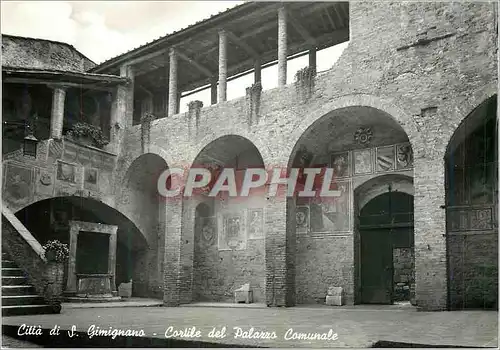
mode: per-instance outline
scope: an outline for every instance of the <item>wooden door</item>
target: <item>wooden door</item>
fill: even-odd
[[[361,233],[361,302],[369,304],[392,304],[393,278],[393,261],[391,237],[391,229],[365,229]]]

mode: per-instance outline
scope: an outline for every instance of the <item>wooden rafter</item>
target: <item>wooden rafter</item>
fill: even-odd
[[[337,30],[338,27],[335,24],[335,23],[332,18],[328,10],[329,9],[325,9],[323,10],[326,15],[328,19],[330,24],[334,30]]]
[[[40,85],[44,85],[63,88],[73,88],[71,87],[77,88],[94,90],[103,91],[112,91],[115,89],[110,87],[108,88],[100,86],[96,84],[85,84],[66,82],[59,82],[55,81],[26,78],[6,77],[2,79],[4,83],[12,83],[27,84]]]
[[[189,57],[177,49],[176,48],[177,55],[182,59],[189,63],[199,70],[201,72],[205,74],[206,76],[211,77],[214,75],[211,71],[196,61],[196,60]]]
[[[252,48],[242,39],[236,36],[235,34],[228,30],[225,30],[226,33],[230,40],[235,44],[239,46],[245,50],[248,54],[252,56],[256,59],[258,58],[258,55],[253,48]]]
[[[138,64],[164,54],[169,51],[165,48],[151,53],[143,56],[138,57],[134,59],[129,60],[124,63],[125,66],[134,65]]]
[[[315,42],[314,38],[311,35],[308,30],[303,27],[302,25],[294,16],[290,11],[288,11],[287,16],[288,19],[292,25],[307,43],[313,45]]]

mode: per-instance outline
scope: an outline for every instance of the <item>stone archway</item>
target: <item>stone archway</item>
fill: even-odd
[[[58,240],[69,245],[71,240],[70,232],[71,226],[71,221],[80,221],[94,225],[102,224],[107,225],[112,225],[117,228],[116,235],[116,254],[113,258],[114,266],[107,266],[113,269],[115,286],[110,286],[115,290],[123,283],[127,283],[131,280],[139,281],[139,277],[143,272],[143,267],[139,258],[144,250],[148,250],[148,243],[143,234],[133,222],[118,210],[96,200],[83,197],[70,196],[66,197],[56,197],[33,203],[14,214],[42,245],[49,240]],[[132,291],[132,296],[145,296],[137,286]],[[66,271],[64,285],[67,284],[68,271]],[[88,256],[92,256],[93,252],[87,250]]]
[[[354,192],[354,246],[355,268],[354,278],[355,284],[355,304],[367,303],[390,304],[394,302],[410,301],[415,305],[415,266],[413,216],[413,181],[411,177],[397,174],[391,174],[373,178],[358,186]]]
[[[497,96],[495,95],[482,103],[462,121],[449,142],[445,158],[447,254],[448,280],[448,308],[453,309],[479,308],[484,309],[497,308],[498,286],[498,121],[496,113],[497,103]]]
[[[289,250],[295,263],[289,274],[295,287],[296,304],[324,303],[327,290],[330,286],[342,287],[344,292],[344,301],[348,304],[354,304],[356,294],[354,281],[355,241],[354,188],[359,184],[381,175],[394,174],[404,175],[411,178],[413,174],[413,152],[407,133],[402,127],[402,121],[377,108],[361,105],[340,108],[332,111],[315,121],[299,138],[289,159],[289,168],[333,168],[334,178],[330,188],[340,190],[340,197],[334,199],[287,197],[287,230]],[[298,213],[308,218],[298,223],[296,217]]]
[[[226,191],[214,197],[209,196],[210,191],[224,169],[234,169],[238,193],[240,192],[241,184],[246,168],[265,168],[260,152],[253,143],[244,137],[233,135],[227,135],[214,140],[204,147],[193,162],[191,169],[200,168],[208,169],[212,175],[212,181],[207,187],[207,191],[183,199],[183,222],[181,256],[181,263],[183,270],[181,277],[181,303],[188,303],[192,301],[201,301],[224,302],[233,301],[233,292],[244,284],[249,283],[253,292],[254,302],[264,303],[266,287],[264,209],[266,202],[262,193],[252,192],[246,197],[230,197]],[[254,214],[258,215],[261,225],[253,224]]]
[[[161,156],[155,153],[146,153],[136,158],[130,165],[126,172],[117,197],[117,208],[131,218],[143,233],[150,247],[139,256],[143,268],[142,272],[133,285],[141,295],[163,298],[164,286],[166,225],[167,221],[167,203],[160,195],[158,191],[158,178],[168,167],[166,160]]]

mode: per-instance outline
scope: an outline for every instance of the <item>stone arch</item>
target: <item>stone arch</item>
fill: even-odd
[[[80,221],[118,226],[117,236],[116,265],[116,287],[131,280],[136,282],[133,291],[133,296],[147,296],[141,293],[140,276],[144,271],[139,258],[141,252],[149,248],[148,243],[140,229],[124,214],[117,209],[91,198],[74,196],[59,196],[38,201],[16,212],[16,216],[42,245],[47,241],[56,239],[66,244],[70,244],[69,221]]]
[[[451,127],[444,130],[446,133],[443,145],[444,149],[443,153],[445,158],[449,147],[452,143],[453,139],[460,127],[484,102],[498,95],[498,88],[497,81],[494,81],[477,90],[465,101],[460,101],[454,104],[456,118],[451,123]]]
[[[117,190],[117,207],[131,218],[144,233],[150,247],[140,256],[145,267],[145,271],[143,280],[144,288],[144,293],[157,297],[163,297],[164,281],[166,232],[168,208],[165,199],[161,197],[158,191],[158,178],[169,166],[166,160],[166,154],[159,148],[150,148],[153,152],[142,154],[134,159],[126,170],[120,186]]]
[[[288,167],[293,168],[312,167],[333,168],[335,181],[331,184],[341,191],[341,195],[334,199],[287,197],[287,203],[287,250],[292,254],[296,254],[295,272],[290,271],[289,278],[294,280],[297,303],[314,303],[324,300],[324,294],[328,287],[334,285],[343,287],[347,304],[353,303],[355,296],[354,278],[348,278],[344,272],[333,274],[327,271],[329,267],[328,258],[333,249],[343,258],[336,262],[335,270],[352,271],[355,259],[351,252],[354,252],[354,186],[376,176],[389,173],[394,176],[398,173],[409,174],[413,172],[413,154],[411,144],[418,143],[419,137],[412,119],[408,119],[406,114],[386,101],[366,95],[354,95],[339,98],[317,110],[315,115],[306,116],[293,133],[293,139],[297,141],[288,159]],[[309,211],[310,218],[309,227],[300,228],[294,218],[300,209]],[[408,157],[396,160],[396,154],[404,148],[408,151]],[[411,192],[406,185],[397,186]],[[375,197],[378,191],[372,190],[371,195]],[[364,141],[369,139],[373,135],[372,143]],[[309,261],[316,261],[313,267]],[[389,113],[397,113],[396,118]],[[295,241],[297,247],[292,247]]]
[[[248,226],[246,220],[249,213],[255,209],[262,214],[265,203],[262,197],[252,194],[247,197],[232,197],[224,195],[209,198],[206,193],[183,198],[181,264],[184,268],[181,277],[182,290],[180,295],[181,303],[188,303],[192,301],[229,301],[233,298],[232,291],[246,283],[251,283],[255,302],[263,302],[265,295],[265,252],[263,232],[259,232],[263,237],[247,237]],[[198,153],[191,164],[192,168],[204,167],[210,169],[213,176],[209,189],[218,177],[218,169],[229,168],[236,169],[237,184],[239,175],[243,176],[246,168],[265,168],[261,153],[252,141],[240,135],[231,134],[219,137],[206,144]],[[197,226],[196,220],[199,208],[206,205],[210,207],[211,216],[204,219],[203,228]],[[236,234],[238,243],[233,246],[225,233],[230,224],[236,222],[240,223],[231,227],[238,227]],[[209,234],[211,229],[215,231],[213,235]]]
[[[493,94],[471,109],[469,114],[462,119],[446,145],[446,152],[444,156],[446,204],[446,238],[448,293],[448,308],[453,309],[480,308],[488,309],[497,308],[498,288],[498,132],[497,95]]]
[[[412,196],[414,196],[413,178],[409,176],[400,174],[389,174],[387,175],[381,175],[354,186],[354,199],[356,208],[355,212],[359,212],[369,201],[378,196],[389,191],[388,183],[391,185],[391,191],[402,192]]]
[[[264,138],[260,137],[256,137],[257,135],[248,132],[244,130],[232,130],[234,129],[229,127],[226,129],[218,129],[210,133],[205,133],[205,135],[198,141],[196,143],[192,153],[191,152],[191,157],[186,164],[192,165],[199,156],[205,150],[212,144],[224,138],[229,137],[238,137],[246,140],[253,145],[258,151],[263,161],[267,162],[268,159],[270,159],[270,152],[268,144]]]
[[[412,117],[410,112],[406,111],[401,107],[390,101],[384,98],[366,94],[353,94],[351,95],[346,95],[335,98],[309,113],[302,118],[291,134],[289,138],[295,142],[291,145],[292,149],[287,150],[287,154],[292,154],[300,140],[301,136],[317,122],[321,120],[326,115],[333,111],[355,106],[370,107],[386,113],[390,117],[399,124],[399,125],[408,136],[412,149],[416,145],[422,144],[422,138]]]

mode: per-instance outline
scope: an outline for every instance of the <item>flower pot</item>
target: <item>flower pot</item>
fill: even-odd
[[[52,250],[50,250],[45,252],[45,256],[48,262],[54,262],[56,259],[56,252]]]

